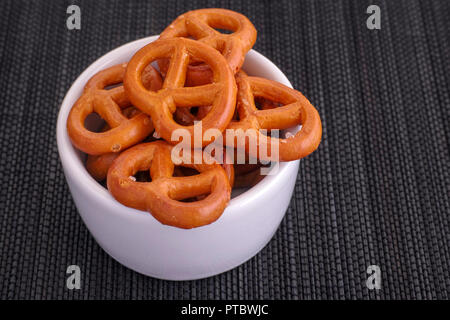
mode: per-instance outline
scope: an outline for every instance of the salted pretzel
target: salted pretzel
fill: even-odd
[[[212,223],[220,217],[230,199],[231,193],[231,187],[224,169],[218,164],[190,164],[184,163],[180,165],[196,169],[200,174],[183,177],[173,177],[174,167],[171,156],[172,146],[162,141],[140,144],[123,152],[114,162],[108,172],[107,181],[108,188],[114,197],[124,205],[141,210],[147,210],[159,221],[164,224],[186,229],[203,226]],[[135,182],[133,178],[137,171],[150,170],[151,182]],[[188,202],[182,202],[181,200],[193,198],[205,194],[209,195],[200,201]]]
[[[240,72],[235,76],[238,87],[237,107],[239,115],[239,121],[232,121],[227,128],[235,130],[241,129],[246,132],[248,136],[256,139],[258,147],[255,155],[254,151],[244,139],[229,139],[225,141],[227,146],[235,145],[239,148],[244,148],[250,155],[262,160],[273,160],[270,150],[274,138],[264,136],[258,129],[286,129],[301,124],[301,130],[291,137],[284,139],[278,139],[280,161],[289,161],[302,158],[313,152],[318,146],[321,140],[322,128],[319,113],[300,92],[283,85],[277,82],[261,78],[247,76],[244,72]],[[258,110],[255,105],[254,97],[261,97],[281,104],[282,106],[264,110]],[[262,159],[260,148],[265,148],[268,158]]]
[[[177,107],[211,106],[211,110],[202,120],[203,131],[213,128],[223,131],[230,121],[234,114],[236,97],[236,85],[233,75],[224,58],[217,50],[197,41],[181,38],[161,40],[150,43],[137,52],[129,62],[124,80],[124,88],[132,103],[138,108],[151,116],[156,132],[169,143],[175,144],[179,141],[172,141],[172,133],[177,129],[187,129],[193,139],[189,142],[194,146],[194,126],[182,126],[174,121],[173,114]],[[142,83],[141,75],[145,67],[152,62],[162,58],[170,58],[170,65],[163,83],[163,88],[156,92],[146,90]],[[210,66],[214,74],[214,82],[207,85],[192,87],[184,87],[187,67],[191,57],[203,60]],[[203,146],[212,142],[214,138],[208,139],[201,138]]]
[[[181,15],[170,24],[160,35],[160,39],[167,39],[177,37],[192,37],[197,40],[209,45],[221,52],[226,59],[233,73],[236,73],[241,67],[244,61],[246,53],[252,48],[256,40],[257,32],[255,28],[248,18],[237,12],[225,9],[210,8],[190,11]],[[210,83],[214,77],[211,70],[206,64],[197,62],[198,63],[188,66],[187,79],[187,85],[198,85]],[[158,63],[163,73],[168,69],[168,65],[167,60],[160,60]],[[214,28],[234,31],[231,34],[221,33]]]
[[[67,124],[67,128],[69,136],[73,144],[79,149],[84,152],[92,155],[96,155],[119,152],[141,141],[154,129],[151,120],[147,114],[140,113],[129,119],[122,113],[122,109],[130,106],[130,102],[125,93],[123,86],[118,86],[107,90],[107,87],[119,84],[123,81],[126,68],[126,64],[121,64],[106,69],[99,72],[90,79],[86,85],[82,95],[73,106],[68,117]],[[162,79],[158,71],[149,65],[142,74],[141,82],[150,90],[157,90],[161,88],[162,84]],[[97,113],[108,125],[112,129],[102,132],[93,132],[85,128],[85,120],[90,113]]]

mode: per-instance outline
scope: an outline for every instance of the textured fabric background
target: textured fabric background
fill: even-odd
[[[450,172],[449,168],[450,110],[450,1],[403,0],[337,1],[200,1],[61,1],[10,1],[0,1],[0,167],[2,190],[0,194],[0,298],[73,299],[174,299],[332,299],[449,298],[450,294],[450,220]],[[301,90],[319,110],[323,124],[323,142],[315,153],[301,162],[294,196],[287,214],[273,240],[253,259],[232,271],[203,280],[187,282],[170,282],[145,277],[124,267],[108,256],[96,243],[80,219],[66,185],[57,152],[55,134],[57,112],[66,92],[81,72],[101,55],[129,41],[159,33],[178,15],[189,9],[224,6],[241,12],[252,20],[259,32],[255,47],[281,68],[297,89]],[[66,7],[73,2],[81,7],[82,23],[80,32],[66,29]],[[78,264],[82,271],[82,289],[71,291],[65,287],[67,265]],[[370,291],[365,286],[367,266],[375,264],[381,266],[382,290]],[[373,31],[366,28],[366,9],[371,3],[381,6],[381,30]]]

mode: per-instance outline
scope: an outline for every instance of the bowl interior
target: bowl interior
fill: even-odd
[[[66,123],[68,115],[72,106],[80,96],[87,81],[95,74],[99,71],[117,64],[124,63],[130,60],[134,53],[147,44],[156,40],[159,36],[152,36],[128,43],[111,51],[100,58],[88,67],[75,81],[67,93],[64,99],[58,116],[57,127],[57,136],[58,148],[61,160],[66,173],[71,175],[76,181],[93,192],[97,193],[100,199],[111,202],[112,201],[118,205],[122,206],[124,210],[128,210],[136,212],[141,211],[125,207],[118,203],[102,185],[92,178],[85,168],[85,161],[86,155],[74,147],[71,143],[66,130]],[[243,68],[249,75],[258,76],[277,81],[287,86],[292,87],[285,75],[268,59],[253,49],[247,55]],[[256,185],[249,189],[241,189],[233,192],[233,197],[228,206],[239,206],[241,201],[250,201],[260,188],[266,188],[275,182],[279,173],[295,166],[297,161],[280,163],[263,179]],[[90,118],[87,124],[89,129],[98,130],[102,122],[97,118]],[[300,127],[298,126],[287,130],[283,130],[280,134],[282,137],[287,132],[294,133],[298,131]]]

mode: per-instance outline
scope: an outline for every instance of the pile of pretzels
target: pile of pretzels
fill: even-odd
[[[271,80],[247,75],[241,68],[246,55],[256,42],[257,32],[250,20],[240,13],[223,9],[199,9],[182,14],[161,33],[159,39],[146,45],[135,54],[128,63],[113,66],[97,73],[88,81],[81,96],[72,107],[67,122],[68,134],[74,146],[88,155],[86,165],[88,172],[98,181],[106,181],[107,188],[116,200],[126,206],[149,212],[163,224],[186,229],[207,225],[217,220],[222,214],[230,200],[232,187],[251,187],[261,180],[260,167],[267,159],[259,149],[270,150],[273,143],[277,143],[279,161],[291,161],[305,157],[317,148],[321,140],[322,128],[318,112],[300,92]],[[257,140],[257,148],[248,148],[248,139],[225,139],[225,145],[246,153],[246,159],[255,158],[259,163],[234,164],[230,162],[204,161],[200,163],[185,160],[175,164],[172,155],[173,147],[179,142],[172,139],[174,131],[181,128],[187,130],[194,140],[194,123],[202,123],[202,130],[216,129],[223,133],[226,129],[242,130]],[[296,134],[283,138],[272,138],[262,134],[261,130],[287,129],[298,125],[303,126]],[[197,155],[204,159],[204,148],[214,142],[214,137],[205,136],[193,147],[190,160]],[[86,128],[86,118],[94,112],[104,120],[104,126],[95,132]],[[220,32],[227,29],[233,33]]]

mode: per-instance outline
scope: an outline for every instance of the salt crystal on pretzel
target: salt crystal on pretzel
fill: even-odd
[[[147,210],[161,223],[181,228],[191,228],[198,227],[212,223],[220,217],[230,199],[231,193],[231,188],[229,180],[223,168],[218,163],[208,164],[200,164],[182,163],[181,165],[198,170],[199,174],[191,176],[179,177],[173,177],[174,167],[171,154],[172,146],[163,141],[155,141],[155,142],[139,144],[123,152],[114,162],[108,172],[107,183],[109,191],[118,201],[127,206],[141,210]],[[152,182],[133,182],[129,177],[134,176],[138,170],[150,170]],[[180,200],[201,196],[207,194],[205,198],[192,202],[184,202]]]
[[[322,127],[320,117],[317,111],[306,98],[300,92],[283,85],[277,82],[262,78],[248,76],[242,70],[235,76],[238,87],[237,106],[239,121],[231,121],[227,128],[236,132],[240,129],[244,131],[257,141],[258,148],[251,149],[244,139],[235,138],[226,141],[226,145],[245,149],[252,156],[265,161],[288,161],[295,160],[305,157],[314,151],[320,143],[322,132]],[[302,128],[293,136],[286,139],[271,138],[262,134],[259,130],[264,129],[268,130],[277,129],[281,130],[289,128],[301,124]],[[262,98],[282,104],[282,106],[259,110],[255,105],[255,97]],[[272,144],[278,144],[278,159],[272,159],[268,152],[272,149]]]

